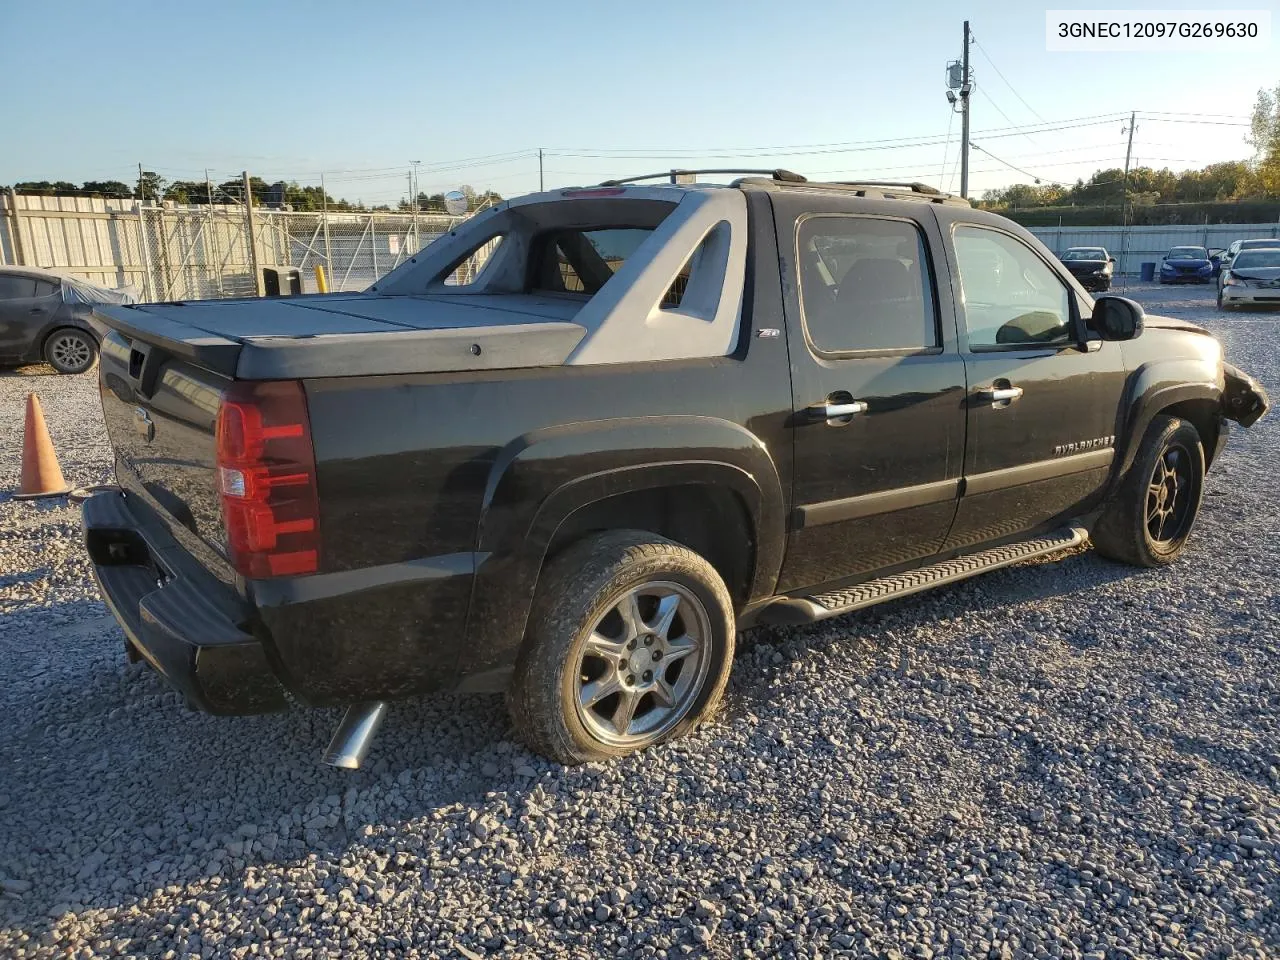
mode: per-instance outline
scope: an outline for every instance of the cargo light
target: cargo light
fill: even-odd
[[[315,461],[305,394],[300,380],[299,381],[233,382],[223,395],[216,422],[216,454],[218,486],[227,536],[228,556],[234,568],[245,577],[257,579],[310,574],[319,570],[319,519]]]

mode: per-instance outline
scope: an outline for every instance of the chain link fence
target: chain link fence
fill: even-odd
[[[298,268],[304,293],[319,292],[315,266],[323,266],[330,292],[363,290],[439,236],[454,228],[463,219],[429,214],[370,212],[313,213],[255,209],[249,216],[242,207],[211,206],[179,208],[143,208],[138,214],[148,286],[142,293],[148,300],[186,300],[257,295],[263,267]]]
[[[255,207],[250,213],[240,204],[181,205],[139,205],[136,201],[93,198],[25,196],[8,191],[0,195],[0,265],[34,266],[74,275],[110,287],[130,287],[145,301],[164,301],[256,296],[262,292],[263,268],[298,268],[304,293],[319,292],[314,267],[324,266],[330,292],[363,290],[465,219],[436,213],[331,211],[299,212]],[[474,276],[495,244],[490,244],[461,266],[447,282],[465,282]]]

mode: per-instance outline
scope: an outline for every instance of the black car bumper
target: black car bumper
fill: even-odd
[[[1182,283],[1209,284],[1214,282],[1214,277],[1211,275],[1189,274],[1160,274],[1158,277],[1160,283]]]
[[[1253,426],[1269,409],[1269,397],[1262,385],[1254,378],[1233,365],[1224,362],[1224,374],[1225,386],[1222,399],[1223,415],[1245,427]]]
[[[287,707],[285,694],[268,661],[262,643],[243,628],[251,611],[236,593],[193,560],[158,522],[148,522],[146,507],[118,492],[95,494],[82,507],[84,534],[95,579],[106,603],[122,627],[131,645],[194,707],[214,714],[255,714],[275,711]]]

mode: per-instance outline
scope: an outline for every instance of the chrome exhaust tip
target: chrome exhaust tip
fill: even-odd
[[[353,704],[347,708],[341,721],[322,757],[323,763],[343,769],[354,770],[360,767],[385,716],[388,704],[384,701]]]

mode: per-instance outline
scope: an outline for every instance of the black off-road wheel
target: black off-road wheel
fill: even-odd
[[[1138,566],[1155,567],[1171,563],[1183,553],[1201,505],[1205,467],[1203,447],[1197,430],[1192,424],[1179,418],[1161,415],[1153,419],[1131,466],[1091,532],[1091,538],[1099,553],[1109,558]]]
[[[733,659],[735,628],[732,602],[722,578],[704,558],[679,544],[642,531],[617,531],[592,536],[565,549],[542,571],[525,642],[508,694],[508,705],[518,735],[534,750],[561,763],[575,764],[625,755],[686,734],[715,712],[725,688]]]
[[[98,355],[98,344],[94,337],[85,331],[74,328],[57,329],[47,337],[43,351],[45,359],[58,373],[71,375],[83,373],[92,367]]]

